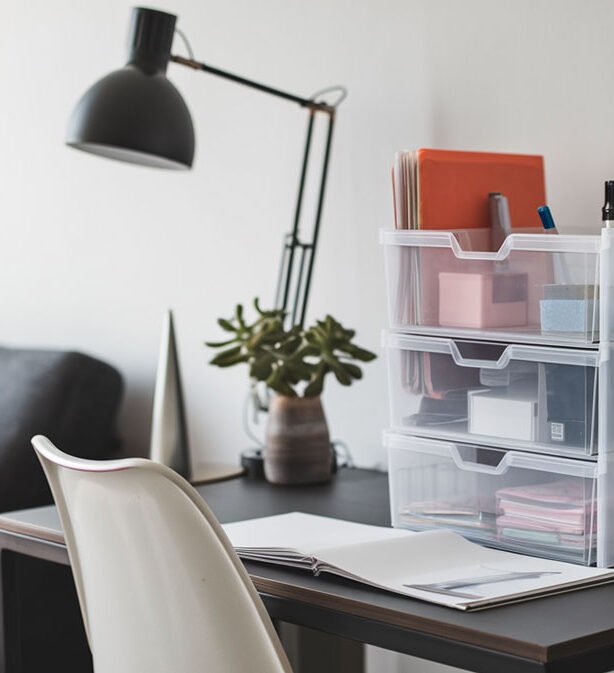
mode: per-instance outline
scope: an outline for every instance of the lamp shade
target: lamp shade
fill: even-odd
[[[166,74],[174,32],[176,16],[160,11],[142,8],[133,8],[129,39],[129,59],[126,66],[104,77],[87,90],[77,104],[70,119],[66,141],[69,146],[102,156],[133,163],[162,168],[187,169],[192,166],[195,144],[193,123],[188,108],[176,87],[167,79]]]

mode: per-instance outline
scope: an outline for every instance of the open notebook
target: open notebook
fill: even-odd
[[[614,570],[590,568],[554,561],[534,558],[482,547],[466,540],[462,536],[447,530],[416,532],[360,524],[302,513],[295,512],[280,515],[226,524],[224,528],[238,555],[244,560],[257,561],[304,569],[316,575],[326,572],[382,589],[461,610],[475,610],[563,592],[614,581]]]

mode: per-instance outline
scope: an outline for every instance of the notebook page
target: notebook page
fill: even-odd
[[[224,524],[223,527],[232,544],[238,552],[245,551],[257,552],[266,551],[292,552],[298,556],[307,557],[318,556],[318,549],[328,549],[335,547],[415,535],[408,531],[356,523],[325,517],[295,512],[268,517]]]
[[[320,569],[361,581],[368,584],[432,602],[463,609],[510,601],[537,592],[556,592],[577,584],[605,579],[614,580],[614,572],[610,570],[591,568],[544,559],[540,559],[483,547],[465,540],[462,536],[447,530],[417,532],[413,537],[384,540],[373,543],[364,542],[350,547],[319,550]],[[447,595],[433,590],[442,584],[466,596]],[[431,585],[431,591],[420,590],[420,586]],[[512,573],[523,574],[527,577],[512,577]],[[484,583],[472,584],[476,579],[483,579]],[[507,575],[512,578],[507,581],[499,581]],[[468,586],[462,585],[464,581],[470,582]]]
[[[511,602],[538,594],[558,593],[581,585],[614,580],[614,570],[592,568],[520,555],[479,546],[450,531],[440,530],[416,532],[359,524],[296,512],[287,514],[227,524],[223,526],[239,555],[246,559],[275,563],[320,572],[329,572],[389,591],[463,610],[472,609]],[[445,590],[452,585],[452,594]],[[510,573],[521,574],[510,578]]]

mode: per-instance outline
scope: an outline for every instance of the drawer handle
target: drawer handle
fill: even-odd
[[[496,475],[500,475],[506,473],[509,468],[508,454],[504,454],[500,462],[496,466],[477,463],[464,460],[455,444],[450,447],[451,456],[455,464],[459,469],[472,472]]]
[[[456,236],[451,232],[446,232],[448,236],[449,245],[454,255],[457,259],[476,260],[484,262],[491,261],[491,262],[504,260],[508,258],[513,249],[512,240],[509,236],[503,242],[498,251],[480,251],[466,250],[462,248]]]
[[[472,358],[467,358],[463,357],[456,343],[452,341],[450,343],[450,351],[453,359],[457,366],[478,368],[497,369],[505,369],[509,364],[511,359],[510,346],[506,347],[497,360],[492,360]]]

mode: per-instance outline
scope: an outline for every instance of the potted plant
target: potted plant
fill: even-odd
[[[228,367],[243,363],[247,365],[252,385],[262,381],[275,393],[269,404],[264,454],[265,477],[272,483],[285,484],[313,483],[329,481],[332,468],[332,455],[328,427],[320,399],[326,377],[331,374],[344,386],[362,378],[362,370],[355,362],[367,362],[376,358],[375,354],[352,343],[356,331],[344,327],[330,315],[307,328],[296,326],[289,328],[284,327],[284,312],[280,310],[262,310],[256,298],[254,305],[258,317],[252,322],[245,321],[243,305],[238,305],[232,318],[218,320],[219,326],[228,333],[228,338],[219,342],[207,342],[208,346],[221,349],[210,362],[215,366]]]

